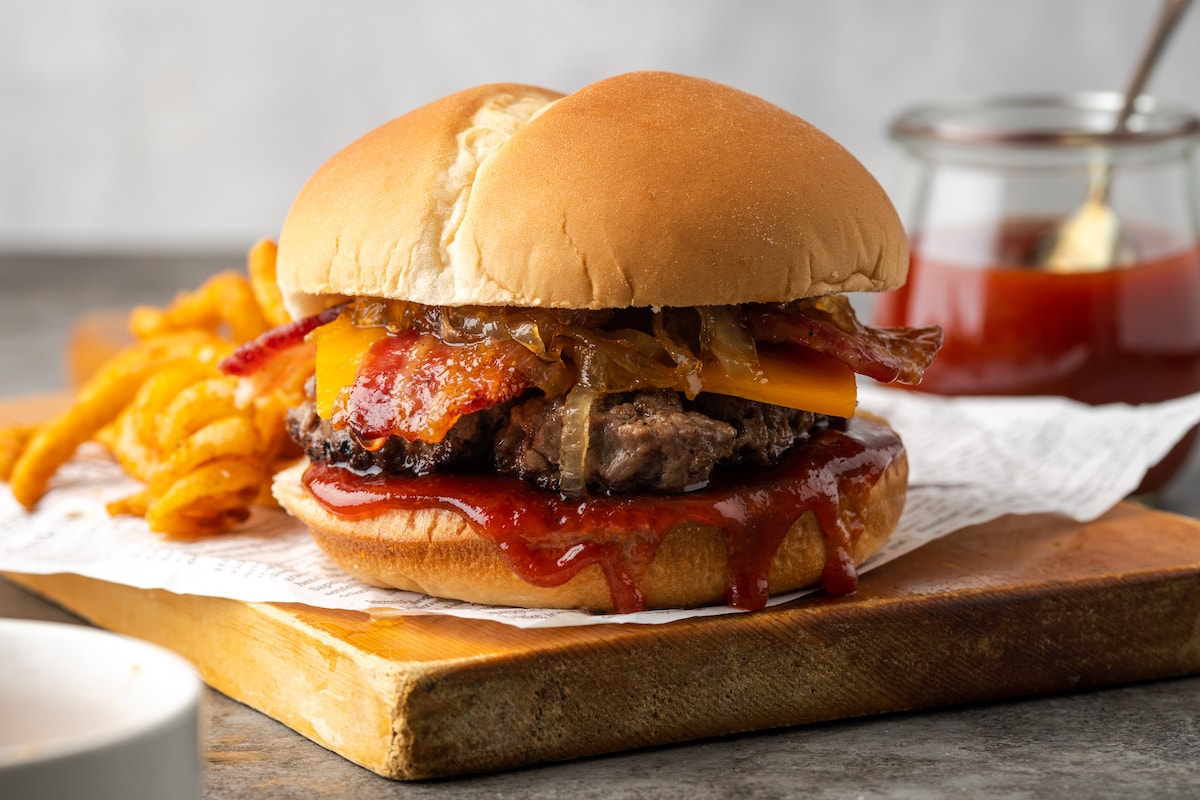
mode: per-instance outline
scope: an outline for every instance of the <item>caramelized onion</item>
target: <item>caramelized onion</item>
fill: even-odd
[[[584,494],[586,487],[586,461],[589,442],[591,407],[599,393],[595,390],[578,383],[565,397],[562,416],[562,427],[560,445],[560,490],[566,494],[576,496]]]
[[[541,358],[548,358],[548,350],[540,328],[535,321],[528,319],[522,319],[511,321],[506,328],[508,335],[535,355]]]
[[[739,379],[761,381],[764,375],[759,365],[754,339],[743,326],[739,307],[734,306],[705,306],[696,308],[700,318],[700,343],[705,352],[712,355],[729,376]]]
[[[613,332],[578,330],[570,327],[561,334],[567,343],[563,351],[574,363],[578,371],[578,382],[605,393],[612,393],[646,389],[682,389],[675,365],[667,350],[651,335],[630,329]]]
[[[652,317],[652,330],[655,337],[661,344],[675,363],[677,373],[686,387],[683,391],[689,399],[694,398],[702,389],[700,374],[702,362],[683,341],[679,339],[668,329],[666,313],[654,313]]]

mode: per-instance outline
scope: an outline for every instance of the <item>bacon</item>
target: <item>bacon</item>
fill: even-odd
[[[326,309],[314,315],[290,322],[267,331],[258,337],[240,346],[219,363],[219,368],[224,374],[238,376],[248,376],[260,370],[278,354],[298,346],[304,342],[306,336],[317,328],[335,320],[347,304],[343,303]]]
[[[885,383],[895,381],[917,385],[945,340],[942,330],[938,326],[920,327],[874,328],[862,324],[857,318],[847,298],[841,295],[824,297],[783,306],[752,306],[747,309],[745,320],[753,338],[760,341],[798,344],[838,359],[857,373]]]
[[[487,340],[454,345],[411,330],[378,339],[367,352],[349,392],[340,424],[345,424],[368,451],[382,446],[388,436],[399,435],[411,441],[440,442],[460,417],[513,399],[535,384],[541,364],[525,347],[511,340]]]

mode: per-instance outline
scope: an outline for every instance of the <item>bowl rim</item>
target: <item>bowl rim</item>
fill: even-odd
[[[4,644],[6,640],[23,642],[25,647],[42,648],[49,654],[56,648],[79,649],[91,648],[118,663],[127,662],[140,674],[145,670],[156,678],[155,687],[169,683],[170,689],[165,695],[156,691],[156,704],[135,714],[123,715],[110,726],[90,727],[84,731],[0,746],[0,775],[6,770],[24,768],[126,745],[180,724],[191,725],[197,719],[203,692],[203,683],[196,668],[180,655],[152,642],[84,624],[0,617],[0,658],[6,658]]]

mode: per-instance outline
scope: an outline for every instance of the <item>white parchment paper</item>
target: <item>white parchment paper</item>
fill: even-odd
[[[1082,521],[1095,518],[1136,489],[1143,477],[1200,418],[1200,393],[1157,405],[1092,407],[1057,398],[944,398],[866,385],[860,389],[860,407],[888,418],[904,439],[910,458],[910,490],[901,523],[884,548],[859,571],[866,572],[947,533],[1010,513],[1057,512]],[[315,545],[303,527],[282,512],[262,508],[237,532],[194,542],[170,542],[151,532],[140,518],[107,516],[103,503],[139,488],[99,451],[86,447],[57,475],[53,487],[33,514],[25,513],[5,487],[0,488],[0,571],[36,574],[69,573],[140,587],[258,602],[296,602],[318,607],[369,611],[379,614],[433,613],[489,619],[523,627],[605,623],[659,623],[683,618],[736,612],[724,607],[603,616],[558,611],[486,607],[366,586],[344,575]],[[799,596],[794,594],[772,599],[776,604]]]

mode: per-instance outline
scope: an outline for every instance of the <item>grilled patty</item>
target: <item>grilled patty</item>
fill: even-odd
[[[777,463],[787,450],[806,439],[812,430],[825,424],[824,416],[722,395],[702,394],[690,402],[671,390],[603,395],[592,404],[585,469],[589,489],[611,492],[652,491],[678,493],[705,485],[719,468],[736,464],[769,465]],[[289,433],[313,461],[345,465],[356,470],[418,475],[447,470],[493,470],[514,475],[548,489],[561,488],[560,448],[563,412],[563,401],[536,394],[461,418],[441,442],[429,443],[392,436],[378,451],[366,451],[349,432],[319,418],[311,401],[293,410],[289,417]]]

